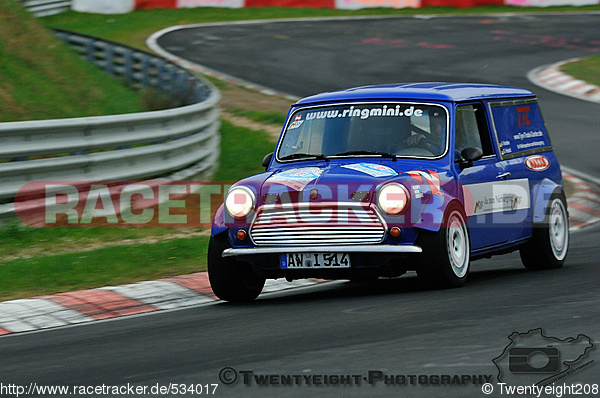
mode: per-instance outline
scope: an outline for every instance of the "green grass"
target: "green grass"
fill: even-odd
[[[128,239],[133,244],[148,238],[164,238],[175,233],[185,233],[190,231],[183,231],[170,228],[36,228],[27,226],[17,221],[7,222],[0,226],[0,261],[17,257],[27,257],[54,254],[83,248],[118,243]]]
[[[144,107],[140,95],[122,84],[119,80],[107,75],[98,68],[79,57],[27,12],[16,1],[1,1],[0,6],[0,122],[77,117],[127,113],[143,111]]]
[[[198,72],[194,72],[197,76],[203,77],[210,81],[218,90],[225,90],[230,89],[230,85],[229,83],[215,77],[209,76],[204,75]]]
[[[248,176],[265,171],[262,165],[262,160],[266,154],[274,151],[276,145],[269,138],[268,133],[260,131],[255,131],[235,126],[226,121],[222,121],[221,132],[221,153],[219,167],[213,179],[221,181],[235,181]]]
[[[559,70],[576,78],[598,86],[600,86],[600,56],[591,56],[577,61],[565,64]]]
[[[242,116],[248,118],[257,122],[270,124],[280,126],[285,122],[286,115],[281,113],[273,112],[263,112],[250,110],[240,109],[239,108],[228,111],[235,115]]]
[[[210,22],[265,19],[343,16],[400,15],[431,14],[462,14],[512,12],[532,12],[577,11],[600,10],[600,6],[592,6],[570,7],[566,6],[541,8],[537,7],[487,6],[461,9],[447,7],[430,7],[418,9],[365,9],[352,11],[348,10],[270,7],[231,9],[199,7],[199,8],[141,10],[126,14],[114,15],[86,14],[71,11],[43,18],[42,21],[49,26],[75,31],[123,43],[138,48],[147,49],[145,41],[148,36],[161,29],[180,24],[186,24]]]
[[[77,290],[149,280],[206,270],[206,258],[208,237],[202,236],[144,245],[132,245],[121,247],[108,247],[87,252],[69,253],[51,256],[43,256],[32,259],[19,259],[8,261],[0,261],[0,301]]]

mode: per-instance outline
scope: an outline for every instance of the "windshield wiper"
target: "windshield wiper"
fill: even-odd
[[[329,159],[328,157],[323,154],[317,154],[299,153],[295,153],[280,158],[279,160],[286,160],[301,159],[320,160],[324,160],[328,161]]]
[[[397,160],[397,155],[391,153],[385,152],[376,151],[360,150],[352,150],[354,151],[350,151],[339,153],[333,156],[340,156],[361,155],[377,155],[379,156],[392,158],[393,160]]]

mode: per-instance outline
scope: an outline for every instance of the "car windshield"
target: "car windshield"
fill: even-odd
[[[301,109],[291,115],[288,121],[284,135],[279,148],[277,158],[281,161],[320,159],[339,156],[412,157],[433,158],[441,156],[446,152],[448,123],[446,109],[439,105],[412,103],[393,103],[362,103],[317,107]]]

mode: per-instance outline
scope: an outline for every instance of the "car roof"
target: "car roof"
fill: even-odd
[[[304,98],[298,101],[295,105],[300,105],[329,102],[384,99],[389,100],[417,100],[448,101],[455,102],[482,99],[494,99],[535,97],[534,93],[524,89],[506,86],[470,83],[455,83],[429,82],[427,83],[406,83],[383,85],[378,85],[359,87],[338,91],[322,93]]]

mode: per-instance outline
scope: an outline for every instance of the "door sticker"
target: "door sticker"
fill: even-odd
[[[468,216],[526,209],[530,208],[529,182],[527,178],[515,180],[464,185],[463,190],[465,201],[465,210]]]

